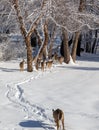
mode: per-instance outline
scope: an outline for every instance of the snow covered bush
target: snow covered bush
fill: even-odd
[[[2,42],[0,45],[0,60],[5,61],[12,60],[18,58],[25,58],[26,56],[26,49],[24,44],[19,42],[18,43],[14,42],[11,42],[9,39],[8,41]]]

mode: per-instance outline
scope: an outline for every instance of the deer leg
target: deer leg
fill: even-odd
[[[57,126],[57,130],[59,130],[59,121],[57,121],[56,124]]]
[[[62,119],[62,122],[63,130],[65,130],[64,123],[64,119]]]

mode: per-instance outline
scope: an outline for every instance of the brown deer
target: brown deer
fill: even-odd
[[[23,58],[23,62],[22,60],[19,65],[20,69],[20,71],[23,71],[24,69],[25,60]]]
[[[41,60],[42,59],[37,59],[36,63],[35,61],[35,66],[36,70],[38,70],[40,66]]]
[[[55,61],[60,63],[61,65],[63,63],[64,59],[64,57],[62,56],[58,56],[57,52],[56,54],[55,52],[54,56],[53,56]]]
[[[64,123],[64,114],[62,110],[58,109],[54,110],[52,110],[53,112],[53,117],[57,127],[57,130],[59,130],[61,126],[60,123],[61,120],[62,126],[63,129],[61,130],[65,130]]]
[[[44,71],[45,67],[45,61],[41,61],[41,70]]]
[[[46,61],[46,68],[51,69],[53,62],[53,60],[48,60],[50,61]]]
[[[64,59],[65,58],[61,56],[59,58],[58,56],[58,61],[61,65],[63,63]]]

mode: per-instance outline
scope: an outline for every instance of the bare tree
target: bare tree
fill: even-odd
[[[48,21],[46,19],[44,26],[44,39],[45,37],[44,42],[42,48],[40,52],[39,57],[42,57],[43,55],[43,59],[46,59],[48,55],[48,51],[47,48],[49,36],[48,35]]]
[[[50,14],[51,19],[55,22],[57,26],[63,27],[69,32],[77,32],[77,31],[82,29],[82,27],[86,26],[90,29],[95,29],[99,28],[99,23],[98,19],[99,21],[98,15],[99,11],[98,10],[99,7],[97,7],[98,5],[98,1],[96,0],[94,0],[94,4],[90,4],[92,3],[91,0],[70,0],[72,1],[68,0],[64,0],[60,1],[62,0],[54,1],[56,0],[51,0],[51,10],[50,12],[51,16]],[[86,6],[88,6],[88,5],[92,7],[94,6],[94,10],[93,12],[89,12],[89,10],[85,10]]]
[[[81,32],[79,31],[78,30],[75,34],[74,43],[73,44],[72,51],[71,55],[74,62],[75,62],[76,58],[77,47],[79,38]],[[83,12],[83,11],[85,8],[85,1],[87,0],[80,0],[79,9],[78,10],[79,12]]]
[[[20,32],[18,30],[18,25],[16,21],[16,16],[14,12],[13,7],[11,3],[11,0],[3,0],[1,1],[0,2],[0,32],[3,33],[8,34],[17,32],[16,33]]]
[[[68,35],[69,32],[74,33],[75,33],[75,44],[73,44],[74,51],[73,49],[72,52],[72,56],[75,62],[76,56],[76,49],[79,36],[79,30],[83,30],[81,29],[86,26],[90,29],[98,29],[99,27],[99,19],[98,15],[99,9],[97,0],[86,0],[86,3],[85,0],[41,0],[35,0],[31,1],[23,0],[3,0],[1,1],[0,2],[0,11],[4,13],[4,12],[8,13],[9,14],[5,15],[0,14],[0,23],[2,23],[7,19],[6,25],[12,25],[10,24],[13,23],[15,27],[17,27],[20,31],[23,37],[26,44],[27,54],[27,71],[31,72],[33,71],[32,64],[32,50],[30,41],[31,37],[31,36],[35,30],[36,29],[36,32],[39,40],[38,40],[42,49],[41,49],[37,52],[39,53],[38,56],[43,50],[43,55],[44,53],[45,48],[47,48],[48,40],[48,35],[47,24],[44,24],[45,23],[45,19],[49,18],[50,19],[60,28],[64,28],[66,30],[64,35],[66,42],[63,43],[67,43]],[[44,26],[44,41],[42,42],[42,40],[40,38],[36,28],[39,24],[39,26],[41,26],[39,23],[41,19],[42,19],[43,23],[42,23]],[[5,1],[10,4],[10,10],[8,9],[5,10],[5,6],[8,7],[7,6]],[[91,7],[92,11],[90,13],[89,7]],[[1,2],[2,3],[6,5],[4,6],[1,6]],[[16,24],[15,20],[19,21],[18,22],[18,24]],[[64,44],[69,50],[68,46],[66,46],[68,44]],[[10,22],[11,18],[14,22]],[[68,50],[65,47],[64,51]],[[15,16],[17,16],[17,19],[15,19]],[[47,42],[44,43],[44,42],[45,41]],[[8,16],[6,17],[3,16]],[[5,27],[5,22],[4,25]],[[65,58],[67,57],[66,55]],[[12,2],[12,6],[11,4]]]
[[[97,13],[96,13],[98,9],[97,4],[98,4],[97,0],[94,0],[94,4],[92,1],[93,0],[74,0],[70,1],[68,0],[64,0],[60,1],[62,0],[54,1],[56,0],[51,0],[51,14],[50,16],[53,21],[54,21],[57,26],[65,28],[67,31],[68,32],[75,33],[75,38],[73,46],[72,53],[71,53],[74,63],[76,59],[76,53],[78,41],[80,35],[80,31],[84,28],[82,27],[88,27],[90,29],[98,29],[99,27],[99,18]],[[88,6],[88,5],[93,7],[93,6],[95,7],[93,12],[89,12],[89,10],[86,10],[86,6]]]
[[[22,34],[26,44],[27,52],[27,71],[32,72],[33,71],[32,62],[32,50],[30,42],[31,36],[34,31],[34,30],[37,26],[40,20],[43,16],[44,15],[44,11],[43,10],[46,4],[46,0],[43,0],[42,6],[41,7],[41,11],[42,9],[41,14],[40,12],[34,22],[32,22],[31,27],[30,25],[29,31],[27,31],[26,26],[24,22],[25,19],[24,18],[21,13],[20,7],[19,4],[19,0],[14,0],[12,1],[14,8],[15,9],[19,24],[21,33]]]

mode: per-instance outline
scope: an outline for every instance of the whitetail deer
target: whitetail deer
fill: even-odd
[[[35,64],[36,69],[38,70],[40,67],[43,72],[46,68],[50,68],[49,69],[52,67],[53,61],[54,60],[50,60],[46,61],[41,59],[42,58],[38,58]],[[34,60],[33,59],[33,61],[34,61]]]
[[[54,60],[60,62],[58,63],[62,64],[64,60],[64,57],[62,56],[58,56],[56,52],[54,55]]]
[[[40,67],[43,72],[44,70],[45,64],[44,66],[45,62],[45,61],[40,58],[39,57],[35,63],[35,66],[37,70],[38,70]],[[35,60],[35,59],[34,58],[34,60]]]
[[[51,69],[53,62],[53,60],[48,60],[50,61],[46,61],[46,68]]]
[[[63,63],[64,59],[65,58],[61,56],[59,58],[58,56],[58,61],[61,65]]]
[[[41,59],[37,59],[37,61],[36,62],[34,61],[35,64],[35,67],[37,71],[39,68],[40,67]],[[35,60],[35,59],[34,59]]]
[[[45,67],[45,61],[41,61],[41,70],[44,71]]]
[[[23,71],[24,69],[25,60],[23,58],[23,62],[22,60],[19,65],[20,69],[20,71]]]
[[[65,130],[64,123],[64,114],[62,110],[58,109],[54,110],[52,110],[53,112],[53,117],[57,127],[57,130],[59,130],[61,126],[60,122],[61,120],[62,126],[63,129],[61,130]]]

